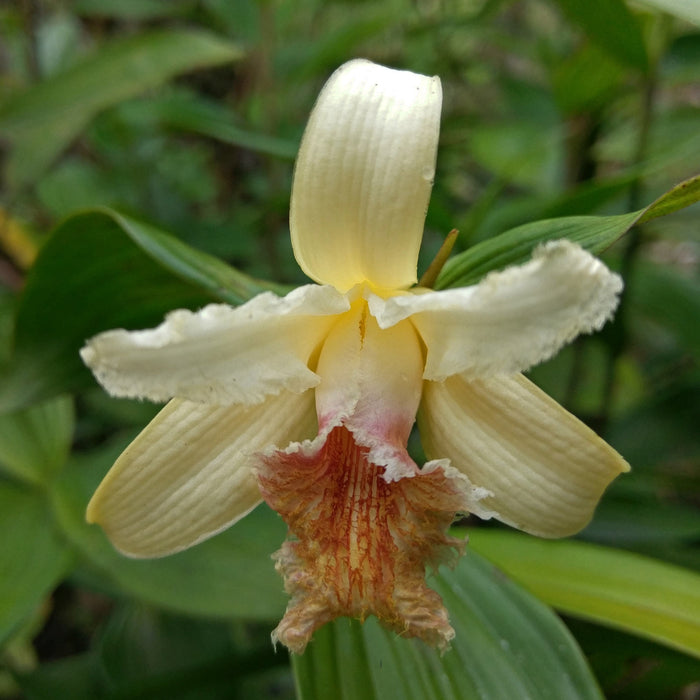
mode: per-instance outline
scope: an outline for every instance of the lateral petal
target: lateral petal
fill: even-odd
[[[295,257],[306,274],[317,282],[331,284],[341,291],[347,291],[356,284],[368,281],[380,288],[396,289],[409,286],[416,281],[416,266],[425,216],[434,177],[441,105],[440,79],[382,67],[365,60],[354,60],[343,65],[332,75],[321,92],[308,122],[297,159],[291,198],[290,227]]]
[[[522,375],[493,377],[471,381],[458,375],[441,382],[426,382],[418,418],[422,441],[429,458],[449,458],[453,467],[464,473],[474,485],[490,491],[479,503],[501,521],[535,535],[546,537],[568,536],[582,529],[590,520],[596,505],[606,487],[618,474],[629,470],[629,466],[622,457],[583,423],[563,408]]]
[[[408,317],[420,333],[428,350],[424,375],[426,379],[440,381],[451,375],[464,373],[473,378],[519,372],[547,359],[578,335],[600,329],[615,311],[622,286],[620,277],[579,246],[566,240],[548,243],[538,248],[529,262],[490,274],[477,285],[460,289],[393,296],[385,300],[373,295],[369,300],[370,309],[381,327],[386,328]]]
[[[127,448],[108,473],[93,496],[87,508],[87,520],[101,525],[116,548],[126,555],[134,557],[159,557],[182,550],[218,533],[244,516],[261,501],[256,478],[250,468],[255,464],[254,453],[276,445],[284,447],[291,441],[307,439],[316,433],[313,390],[300,395],[284,392],[252,407],[234,406],[213,406],[176,399],[170,402]]]
[[[222,304],[212,304],[196,312],[178,310],[169,314],[164,322],[155,329],[129,332],[122,329],[104,332],[91,339],[81,351],[81,357],[108,392],[115,396],[145,398],[154,401],[166,401],[173,397],[215,404],[258,403],[268,395],[287,390],[298,393],[317,385],[319,380],[306,364],[333,323],[335,315],[349,309],[349,302],[330,286],[307,285],[296,289],[283,298],[264,292],[236,309]]]

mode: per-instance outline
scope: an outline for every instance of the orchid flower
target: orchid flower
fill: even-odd
[[[105,332],[88,341],[81,357],[111,395],[170,402],[121,455],[89,502],[87,520],[100,523],[117,549],[132,557],[159,557],[190,547],[232,525],[264,500],[285,519],[290,535],[274,558],[291,599],[273,638],[301,653],[318,627],[335,617],[376,615],[387,628],[444,649],[454,635],[440,597],[425,584],[425,566],[436,567],[463,547],[445,532],[457,514],[474,513],[544,537],[567,536],[585,526],[609,481],[629,466],[612,448],[520,373],[549,357],[578,334],[598,330],[614,312],[622,285],[619,277],[578,246],[564,240],[537,248],[529,263],[492,273],[475,286],[439,291],[415,287],[418,252],[435,169],[441,102],[440,80],[355,59],[336,71],[322,90],[306,128],[295,169],[289,220],[294,254],[303,271],[314,281],[281,298],[267,291],[236,308],[214,303],[197,312],[175,310],[155,330]],[[419,469],[405,448],[416,417],[428,462]]]

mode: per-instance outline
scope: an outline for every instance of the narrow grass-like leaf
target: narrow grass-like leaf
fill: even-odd
[[[599,254],[618,240],[637,223],[644,223],[658,217],[667,215],[700,201],[700,176],[696,176],[679,184],[640,211],[614,216],[574,216],[537,221],[517,227],[479,243],[449,260],[438,277],[435,288],[440,289],[474,284],[491,271],[522,263],[529,259],[535,246],[547,241],[566,238],[577,243],[594,254]]]
[[[566,238],[595,253],[600,253],[612,244],[634,225],[639,213],[604,217],[586,216],[565,217],[535,222],[519,226],[495,237],[486,240],[455,256],[447,262],[438,278],[435,288],[439,289],[474,284],[491,271],[523,263],[529,259],[534,248],[547,241]]]
[[[289,160],[294,158],[298,149],[298,142],[254,132],[236,125],[232,114],[220,104],[191,96],[172,95],[148,102],[146,106],[166,128],[181,130],[195,133],[250,150]]]
[[[348,700],[474,700],[501,700],[506,697],[524,700],[601,698],[600,692],[574,640],[552,611],[511,581],[492,565],[471,551],[453,571],[444,572],[431,582],[442,596],[456,631],[451,649],[442,656],[420,642],[402,639],[380,627],[373,617],[364,623],[340,619],[320,629],[304,654],[292,657],[300,700],[320,700],[332,696]]]
[[[474,530],[470,535],[470,548],[488,557],[517,581],[547,603],[564,612],[631,632],[700,657],[700,575],[685,569],[631,553],[575,541],[547,541],[520,534],[494,531]]]
[[[645,223],[650,220],[670,214],[696,203],[700,200],[700,174],[680,183],[667,192],[662,195],[650,205],[644,209],[639,219],[636,223]]]

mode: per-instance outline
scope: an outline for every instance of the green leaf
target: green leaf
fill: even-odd
[[[68,571],[72,560],[71,554],[64,542],[57,537],[50,520],[50,513],[41,494],[0,481],[0,585],[0,645],[6,640]]]
[[[160,30],[120,39],[104,46],[80,63],[34,86],[8,100],[0,110],[0,134],[11,139],[13,149],[7,167],[8,180],[15,186],[31,183],[85,127],[98,112],[123,100],[163,84],[179,73],[232,61],[241,57],[241,52],[234,44],[214,35],[197,30],[172,30]]]
[[[448,261],[438,278],[435,288],[439,289],[474,284],[491,271],[526,262],[530,257],[534,248],[543,242],[567,238],[596,254],[602,252],[631,228],[639,217],[638,212],[624,215],[602,217],[588,216],[565,217],[534,222],[520,226],[477,244]]]
[[[90,497],[107,470],[125,445],[119,444],[101,452],[76,459],[61,477],[52,493],[53,504],[58,523],[67,538],[83,556],[89,572],[111,590],[134,596],[143,601],[183,613],[223,618],[232,617],[261,620],[274,620],[282,614],[286,603],[282,581],[275,571],[271,556],[281,545],[286,535],[286,529],[280,517],[262,505],[230,529],[211,539],[181,553],[155,560],[137,560],[128,558],[116,551],[99,527],[85,523],[85,508]]]
[[[30,483],[41,483],[63,466],[69,453],[72,439],[74,418],[72,400],[68,397],[61,397],[21,411],[0,415],[0,469],[20,479]]]
[[[695,0],[638,0],[639,3],[695,24],[700,26],[700,4]]]
[[[646,72],[648,68],[648,60],[643,35],[635,16],[632,14],[623,0],[557,0],[562,9],[572,22],[580,26],[589,39],[624,65]]]
[[[631,632],[700,657],[700,575],[685,569],[627,552],[574,541],[547,541],[520,534],[494,531],[474,530],[470,534],[470,547],[487,557],[541,599],[563,612]]]
[[[291,160],[295,157],[298,149],[298,142],[257,133],[235,125],[235,116],[227,109],[215,102],[188,95],[174,94],[146,102],[142,106],[158,119],[164,127],[195,133],[215,139],[225,143],[277,157]]]
[[[700,201],[700,176],[696,176],[679,184],[640,211],[614,216],[572,216],[538,221],[522,225],[479,243],[449,260],[438,277],[435,288],[440,289],[474,284],[491,271],[526,262],[536,246],[546,241],[566,238],[577,243],[594,254],[599,254],[614,243],[635,225],[672,213]]]
[[[456,632],[451,649],[442,656],[418,641],[402,639],[380,627],[374,617],[363,624],[342,618],[320,629],[303,655],[292,657],[300,700],[318,700],[339,696],[346,700],[379,700],[385,698],[396,700],[456,700],[517,698],[521,700],[602,698],[600,691],[572,637],[552,611],[505,577],[500,571],[471,551],[452,572],[446,572],[430,582],[442,596]]]
[[[42,249],[29,274],[17,311],[13,360],[0,388],[0,410],[13,410],[35,401],[86,385],[91,380],[77,353],[89,336],[114,327],[141,328],[158,324],[166,312],[176,308],[198,308],[213,300],[239,304],[267,287],[240,273],[214,257],[198,251],[154,227],[108,209],[96,209],[71,217],[58,226]]]
[[[664,194],[643,210],[641,215],[637,223],[645,223],[656,218],[668,215],[700,201],[700,174],[680,183]]]

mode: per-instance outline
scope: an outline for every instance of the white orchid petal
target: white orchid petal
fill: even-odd
[[[309,120],[297,159],[291,201],[290,225],[295,257],[306,274],[317,282],[330,284],[345,292],[358,283],[368,281],[377,287],[395,289],[409,286],[416,281],[416,265],[426,211],[433,182],[439,130],[441,91],[439,79],[386,68],[361,59],[345,64],[333,74],[320,94]]]
[[[286,446],[290,441],[306,439],[313,435],[316,427],[313,391],[299,395],[284,392],[252,407],[234,406],[212,406],[176,399],[170,402],[122,454],[104,479],[89,503],[86,519],[101,525],[117,549],[132,557],[158,557],[173,553],[195,544],[225,529],[245,515],[261,501],[256,479],[250,468],[253,453],[275,445]]]
[[[547,359],[578,335],[600,329],[616,308],[622,285],[621,278],[606,268],[604,264],[575,244],[563,240],[545,244],[536,250],[531,261],[489,275],[477,285],[465,288],[396,296],[384,300],[376,296],[369,299],[370,309],[381,327],[387,327],[409,317],[421,335],[428,349],[424,378],[439,381],[454,374],[466,373],[473,377],[480,377],[515,373]]]
[[[283,390],[301,392],[318,384],[318,378],[307,366],[309,358],[317,348],[335,319],[334,315],[349,309],[349,302],[331,286],[306,285],[281,298],[271,293],[263,293],[237,308],[221,305],[210,305],[195,313],[185,310],[173,311],[156,329],[130,332],[123,330],[107,331],[90,340],[80,353],[100,383],[113,395],[163,401],[176,397],[213,404],[256,403]]]
[[[443,382],[426,382],[419,418],[422,441],[427,455],[432,459],[448,458],[453,466],[466,475],[474,486],[485,489],[491,494],[481,499],[478,505],[505,523],[539,536],[558,537],[576,533],[588,523],[605,488],[618,474],[630,468],[623,458],[584,424],[521,375],[470,381],[463,376],[454,376]]]

